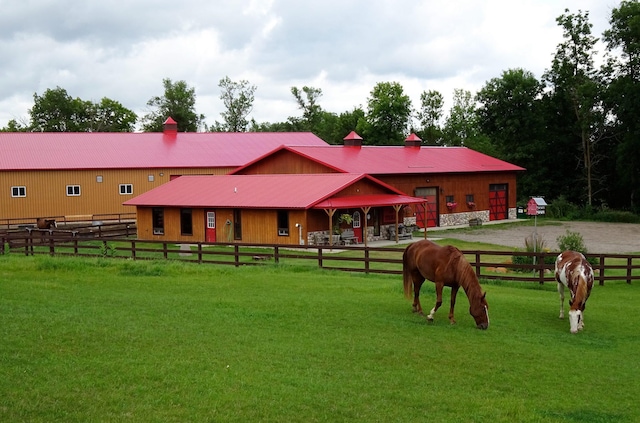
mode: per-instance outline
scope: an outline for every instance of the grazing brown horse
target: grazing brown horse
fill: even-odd
[[[436,289],[436,304],[426,319],[432,321],[435,313],[442,304],[442,292],[444,286],[451,287],[451,302],[449,316],[451,324],[455,324],[454,311],[457,293],[460,287],[464,289],[470,304],[469,310],[479,329],[487,329],[489,325],[488,306],[485,298],[486,294],[482,292],[477,276],[461,251],[451,245],[442,247],[428,240],[422,240],[411,244],[406,248],[403,257],[403,269],[404,291],[405,297],[411,298],[411,289],[413,284],[413,311],[423,315],[419,299],[419,295],[422,284],[427,279],[435,283]]]
[[[56,223],[55,219],[50,219],[38,218],[37,221],[37,228],[40,229],[50,229],[53,227],[57,227],[57,223]]]
[[[564,290],[565,286],[569,288],[571,294],[569,316],[571,333],[576,333],[584,328],[584,318],[583,313],[593,285],[594,279],[593,271],[590,264],[581,253],[569,250],[561,253],[557,258],[555,264],[555,277],[558,283],[558,292],[560,296],[560,319],[564,319]]]

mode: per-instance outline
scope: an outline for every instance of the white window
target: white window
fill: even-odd
[[[12,186],[11,189],[12,197],[26,197],[26,187],[24,186]]]
[[[120,184],[119,187],[119,191],[121,195],[132,195],[133,193],[133,185],[131,184]]]
[[[68,185],[66,186],[67,196],[80,196],[80,185]]]
[[[98,183],[102,183],[103,181],[103,176],[101,175],[97,175],[96,178],[96,182]]]
[[[153,182],[154,180],[154,176],[153,174],[149,174],[148,177],[148,182]]]

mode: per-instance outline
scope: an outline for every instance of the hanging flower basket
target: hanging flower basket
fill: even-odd
[[[476,203],[474,202],[467,202],[467,204],[468,208],[473,210],[474,209],[476,208]]]
[[[450,212],[456,208],[457,204],[456,202],[447,202],[446,205]]]

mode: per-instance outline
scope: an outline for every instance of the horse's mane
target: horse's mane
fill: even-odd
[[[456,251],[456,254],[453,253],[449,264],[455,266],[455,272],[458,283],[465,291],[468,298],[475,297],[482,297],[482,291],[476,275],[474,271],[460,250],[454,247]]]

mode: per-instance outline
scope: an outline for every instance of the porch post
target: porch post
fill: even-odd
[[[367,247],[368,230],[367,217],[370,211],[371,207],[371,206],[360,207],[364,214],[364,225],[363,238],[364,246]]]
[[[424,223],[424,239],[427,239],[427,225],[428,221],[427,212],[427,206],[428,200],[427,202],[425,198],[425,202],[423,203],[424,209],[423,217]]]
[[[337,210],[332,208],[330,209],[324,209],[325,213],[328,215],[329,223],[329,245],[333,247],[333,242],[332,223],[332,218],[336,211]]]
[[[393,205],[393,207],[395,211],[395,240],[397,244],[399,241],[398,227],[399,223],[399,210],[404,206],[401,204],[395,204],[397,205]]]

